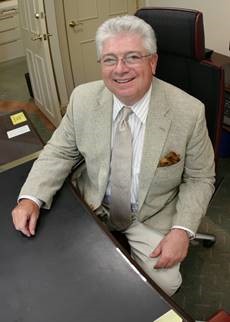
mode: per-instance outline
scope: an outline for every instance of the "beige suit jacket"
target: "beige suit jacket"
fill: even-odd
[[[202,103],[179,89],[160,80],[154,78],[149,110],[147,118],[139,184],[139,211],[137,215],[139,220],[163,231],[168,229],[173,225],[180,225],[196,232],[201,219],[205,215],[207,207],[214,190],[214,159],[212,147],[207,131],[204,113],[204,107]],[[53,197],[75,165],[82,157],[85,161],[85,166],[78,183],[82,194],[86,202],[93,210],[100,206],[103,199],[108,181],[110,165],[111,144],[112,108],[112,95],[104,85],[102,80],[78,86],[72,93],[67,111],[60,125],[35,163],[22,189],[20,194],[29,194],[43,200],[47,209],[51,205]],[[180,161],[173,165],[165,167],[158,167],[159,160],[171,151],[176,152],[180,157]]]

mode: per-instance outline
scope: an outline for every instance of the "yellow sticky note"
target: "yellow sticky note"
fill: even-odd
[[[14,125],[24,122],[27,120],[25,114],[23,112],[19,112],[19,113],[11,115],[10,117],[13,124]]]
[[[172,310],[169,311],[153,322],[182,322],[182,318],[179,316]]]

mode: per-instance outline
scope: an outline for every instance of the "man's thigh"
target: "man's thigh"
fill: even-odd
[[[136,221],[124,232],[127,238],[131,248],[131,255],[149,276],[168,294],[173,295],[181,284],[182,280],[180,272],[180,265],[178,264],[173,267],[169,269],[154,269],[154,267],[158,259],[159,258],[150,258],[149,256],[151,252],[155,249],[164,236],[163,234],[146,225],[146,224]]]

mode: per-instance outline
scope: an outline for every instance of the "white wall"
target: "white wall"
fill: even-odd
[[[204,25],[205,31],[205,44],[206,48],[210,48],[217,52],[230,56],[229,46],[230,38],[230,0],[145,0],[146,6],[152,6],[173,7],[195,9],[199,10],[203,12]]]

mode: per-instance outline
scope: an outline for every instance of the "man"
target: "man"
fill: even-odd
[[[77,184],[84,199],[94,212],[103,218],[110,228],[121,230],[128,239],[133,257],[159,286],[171,296],[181,285],[180,264],[187,254],[190,237],[194,236],[202,217],[205,213],[214,189],[214,162],[213,151],[206,127],[203,103],[180,90],[154,77],[157,63],[156,44],[154,32],[151,27],[139,18],[132,16],[111,18],[99,27],[96,37],[97,54],[101,67],[103,80],[81,85],[74,90],[65,116],[33,167],[21,191],[19,202],[12,214],[15,227],[29,237],[34,234],[41,204],[45,209],[51,206],[53,196],[79,160],[84,159],[85,165],[81,172],[77,174]],[[123,199],[128,199],[128,207]]]

